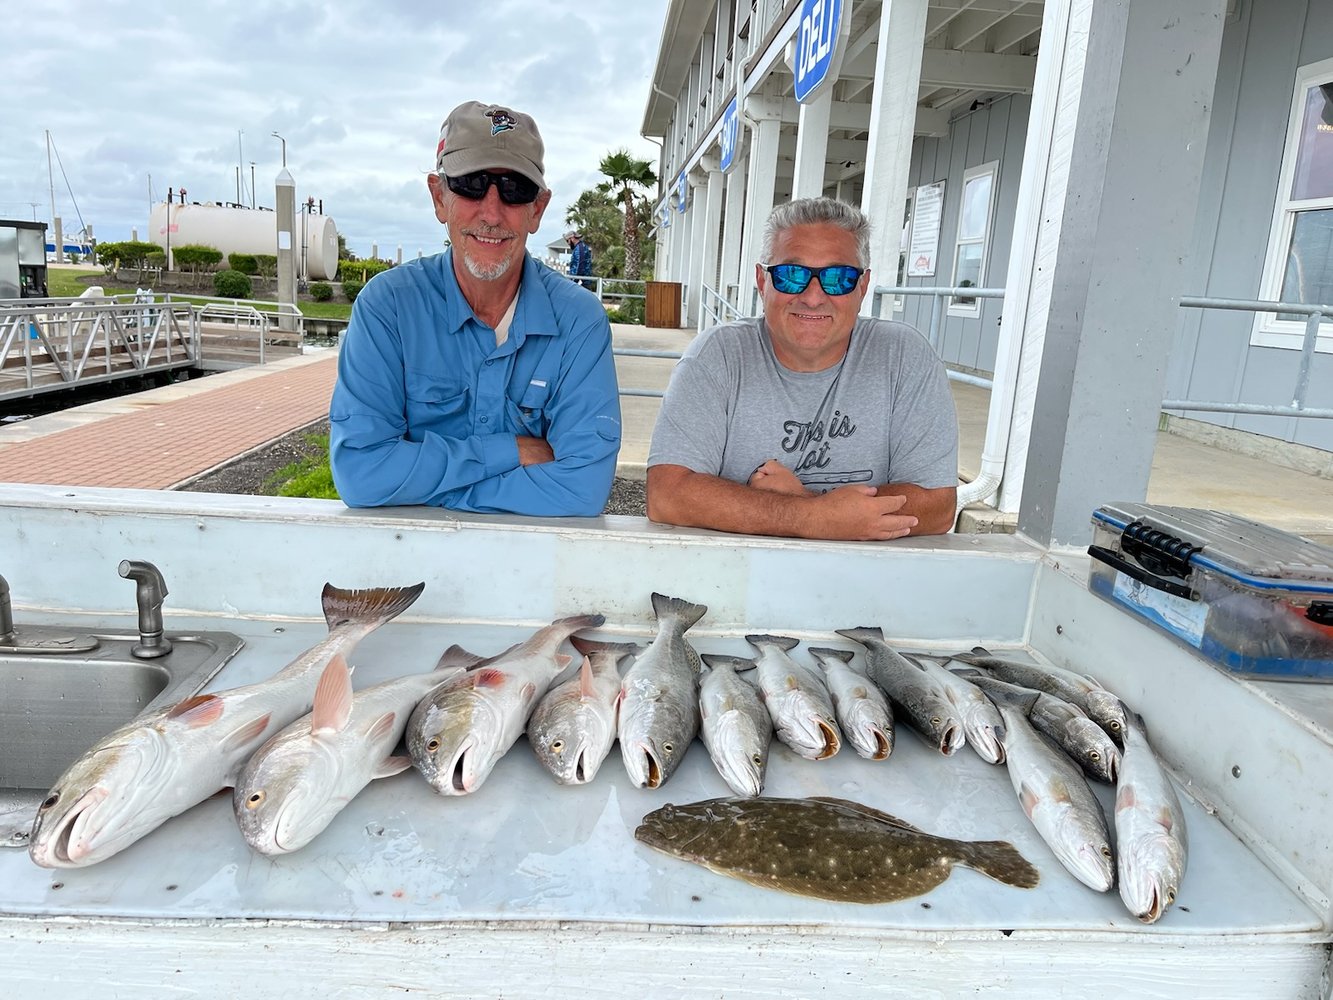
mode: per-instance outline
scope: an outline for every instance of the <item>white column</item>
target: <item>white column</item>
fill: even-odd
[[[687,194],[686,211],[680,212],[673,209],[673,228],[677,228],[673,237],[672,280],[687,285],[690,268],[691,246],[691,235],[694,207],[694,199]],[[685,322],[684,315],[681,323]]]
[[[750,168],[739,275],[739,306],[744,313],[749,311],[752,291],[755,287],[753,273],[754,264],[759,261],[764,225],[773,208],[780,128],[780,119],[766,116],[754,121],[751,127]]]
[[[700,321],[701,312],[699,305],[701,299],[700,288],[705,277],[704,264],[706,253],[708,208],[707,201],[707,178],[691,172],[688,178],[690,190],[690,265],[688,271],[685,309],[686,315],[685,324],[697,326]]]
[[[722,251],[720,264],[719,293],[737,306],[735,290],[729,290],[729,286],[739,284],[741,276],[741,258],[748,164],[748,158],[738,158],[727,176]]]
[[[296,301],[296,270],[297,264],[295,252],[295,187],[294,180],[284,165],[275,181],[275,203],[277,228],[276,263],[279,302],[294,305]],[[295,328],[294,318],[289,311],[279,314],[278,329],[291,330]]]
[[[721,235],[725,179],[717,156],[710,154],[704,157],[701,165],[707,170],[706,207],[704,227],[704,239],[702,249],[698,285],[701,303],[704,285],[721,294],[718,277],[719,243]],[[704,310],[700,307],[697,321],[701,328],[708,322]],[[708,305],[716,313],[719,309],[717,302],[710,299]]]
[[[813,99],[800,105],[792,199],[819,197],[823,194],[832,101],[833,80],[827,80]]]
[[[881,15],[861,209],[872,223],[871,258],[871,285],[892,284],[896,277],[903,207],[906,198],[926,24],[927,0],[883,0]],[[861,312],[869,314],[874,296],[866,295]]]

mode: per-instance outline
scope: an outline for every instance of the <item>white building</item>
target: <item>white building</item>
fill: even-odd
[[[876,225],[871,264],[876,286],[1002,288],[997,298],[888,293],[877,307],[926,331],[957,377],[994,380],[985,478],[1003,479],[997,502],[1037,537],[1077,538],[1092,508],[1112,496],[1143,496],[1160,413],[1190,432],[1266,435],[1265,454],[1313,471],[1333,471],[1333,315],[1303,355],[1305,316],[1269,310],[1234,311],[1181,305],[1189,297],[1333,304],[1333,0],[1127,0],[1116,4],[1076,0],[672,0],[641,131],[663,141],[658,219],[658,278],[682,282],[691,323],[753,311],[753,275],[764,218],[777,202],[821,193],[860,205]]]

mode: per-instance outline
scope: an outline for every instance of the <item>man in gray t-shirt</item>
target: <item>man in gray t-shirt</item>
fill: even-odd
[[[764,317],[711,328],[694,341],[674,372],[656,424],[648,462],[648,513],[656,521],[754,534],[866,540],[945,532],[954,524],[957,478],[957,421],[944,367],[924,338],[909,326],[857,316],[868,287],[868,222],[859,211],[843,203],[821,198],[800,200],[777,208],[766,225],[763,262],[755,275],[764,301]]]

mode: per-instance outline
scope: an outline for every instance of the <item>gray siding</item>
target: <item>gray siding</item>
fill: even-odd
[[[934,278],[908,278],[906,284],[919,287],[951,285],[956,234],[965,170],[993,161],[998,161],[990,242],[981,284],[986,287],[1002,287],[1005,283],[1031,99],[1025,95],[1006,96],[953,122],[947,138],[918,138],[913,149],[908,185],[915,187],[944,180],[945,186],[937,271]],[[979,319],[949,316],[942,306],[938,349],[945,361],[953,365],[988,373],[993,370],[1003,303],[999,300],[982,300]],[[903,319],[928,334],[931,314],[930,297],[907,296]],[[879,283],[892,284],[895,275],[880,276]]]
[[[1294,84],[1298,68],[1333,56],[1333,0],[1253,0],[1240,4],[1237,18],[1224,35],[1196,227],[1196,249],[1185,294],[1249,299],[1258,297],[1286,137]],[[1214,401],[1290,404],[1299,360],[1299,351],[1250,346],[1251,314],[1183,310],[1168,368],[1167,397]],[[1189,411],[1185,416],[1327,450],[1333,450],[1333,420],[1249,416]],[[1333,407],[1333,355],[1315,354],[1307,406]]]

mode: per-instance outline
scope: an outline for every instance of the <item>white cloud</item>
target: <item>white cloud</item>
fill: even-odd
[[[384,257],[401,245],[405,256],[439,249],[445,233],[433,216],[424,178],[432,163],[439,124],[451,108],[468,99],[506,103],[537,118],[547,149],[547,178],[555,194],[542,228],[528,243],[536,251],[563,232],[564,209],[600,178],[596,164],[607,152],[623,146],[656,164],[658,147],[638,135],[668,0],[585,0],[575,5],[517,0],[492,0],[484,5],[377,0],[162,3],[125,0],[19,0],[6,11],[9,90],[0,130],[0,217],[51,221],[44,129],[49,129],[69,184],[55,167],[55,202],[67,232],[77,231],[79,214],[101,240],[147,238],[150,181],[159,202],[168,186],[188,189],[190,200],[235,200],[238,162],[248,202],[252,160],[260,204],[271,205],[282,145],[270,133],[282,134],[300,199],[319,198],[352,249],[364,257],[376,241]]]

